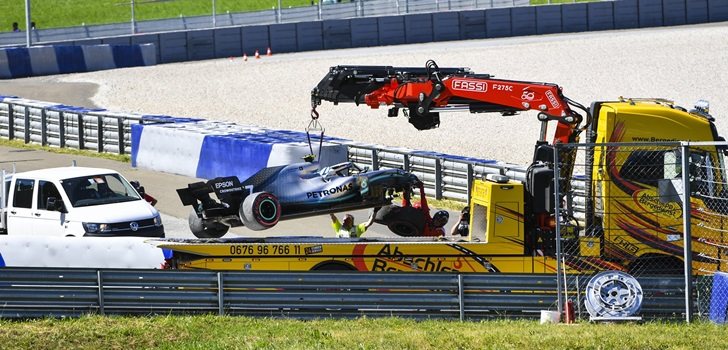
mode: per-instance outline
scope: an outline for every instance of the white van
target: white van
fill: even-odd
[[[0,189],[0,234],[17,235],[50,235],[54,236],[95,237],[134,236],[145,237],[164,237],[164,229],[159,212],[140,196],[124,177],[114,170],[80,167],[61,167],[4,175],[3,180],[4,185]]]

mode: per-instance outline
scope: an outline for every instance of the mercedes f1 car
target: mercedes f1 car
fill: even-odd
[[[184,205],[193,207],[189,220],[189,225],[192,232],[197,238],[220,238],[232,227],[244,226],[252,230],[264,230],[274,226],[281,220],[313,216],[348,210],[389,206],[398,192],[408,193],[420,182],[416,176],[399,169],[388,169],[372,171],[360,168],[353,163],[347,162],[321,168],[317,162],[308,162],[265,168],[242,182],[234,176],[216,178],[209,181],[189,184],[187,188],[177,189],[178,195]],[[217,201],[209,195],[214,191]]]

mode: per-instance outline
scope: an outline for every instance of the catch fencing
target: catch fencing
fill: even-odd
[[[519,274],[487,274],[306,272],[298,273],[147,270],[51,269],[25,268],[2,268],[0,274],[0,318],[58,317],[77,316],[92,313],[108,315],[193,314],[207,313],[227,315],[309,318],[333,317],[344,318],[365,316],[370,317],[392,316],[427,319],[477,320],[491,318],[538,318],[541,310],[556,310],[557,286],[555,275]],[[647,301],[643,312],[647,318],[664,318],[680,312],[681,304],[669,298]],[[678,292],[680,279],[642,278],[643,288],[655,294],[673,294]]]
[[[692,316],[703,320],[721,316],[725,323],[728,289],[723,277],[728,267],[728,182],[723,154],[728,145],[724,142],[683,142],[679,143],[622,143],[557,145],[554,152],[555,166],[557,209],[557,242],[560,246],[558,261],[569,280],[563,288],[563,301],[571,300],[582,295],[584,287],[574,282],[600,270],[615,270],[627,272],[639,280],[645,276],[656,276],[665,283],[676,283],[675,278],[683,280],[672,293],[656,295],[644,294],[645,300],[651,297],[683,303],[683,310],[675,315],[684,317],[690,323]],[[587,174],[579,187],[574,186],[563,174],[568,173],[573,159],[573,172]],[[616,292],[615,301],[631,298],[627,290]],[[713,290],[714,283],[723,286]]]
[[[33,43],[51,42],[68,40],[89,39],[126,35],[205,29],[236,26],[307,22],[326,20],[412,14],[447,11],[471,10],[523,6],[530,6],[530,0],[361,0],[348,1],[339,3],[323,4],[319,1],[313,6],[286,6],[286,1],[282,0],[282,7],[267,10],[233,13],[221,13],[217,10],[213,16],[212,7],[209,15],[193,16],[182,16],[175,18],[139,21],[99,25],[86,25],[64,28],[40,29],[31,31],[31,39]],[[15,33],[0,33],[0,46],[26,44],[26,32]],[[111,10],[121,10],[126,14],[129,9],[115,6]],[[79,19],[79,23],[84,21]]]

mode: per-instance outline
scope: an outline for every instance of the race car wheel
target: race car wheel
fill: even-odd
[[[276,225],[280,218],[281,212],[280,204],[276,196],[267,192],[257,192],[246,197],[240,207],[239,213],[241,220],[245,226],[252,230],[258,231],[270,228]]]
[[[196,212],[192,210],[189,216],[188,221],[190,229],[194,236],[198,238],[219,238],[223,236],[228,232],[229,228],[228,226],[217,222],[206,222],[197,216]]]
[[[385,225],[394,233],[397,235],[406,237],[417,236],[421,236],[423,233],[426,219],[423,212],[417,208],[409,207],[402,207],[395,205],[390,205],[379,210],[375,218],[375,222]]]

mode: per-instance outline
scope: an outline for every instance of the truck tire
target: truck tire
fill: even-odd
[[[239,215],[244,226],[252,230],[257,231],[268,229],[276,225],[280,218],[281,212],[280,204],[276,196],[267,192],[256,192],[246,197],[240,207],[239,211]]]
[[[385,225],[389,228],[390,231],[397,235],[405,237],[419,236],[423,235],[426,219],[423,212],[419,209],[412,207],[403,207],[395,205],[391,205],[382,208],[376,213],[375,222]]]
[[[228,232],[229,228],[228,226],[220,223],[214,222],[206,222],[197,216],[196,212],[192,210],[188,218],[189,227],[194,236],[198,238],[219,238],[223,236]]]

